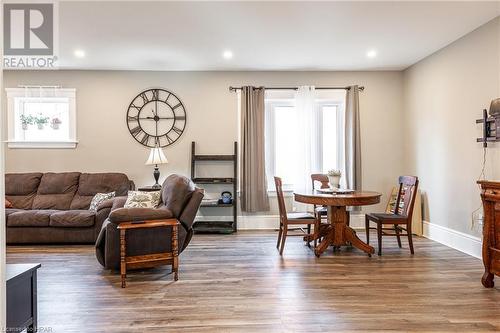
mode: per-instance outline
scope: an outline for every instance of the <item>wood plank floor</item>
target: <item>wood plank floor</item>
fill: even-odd
[[[173,283],[169,268],[129,273],[127,289],[121,289],[119,275],[102,269],[95,259],[93,246],[8,246],[7,263],[39,262],[43,265],[39,272],[39,325],[50,332],[366,332],[373,331],[412,332],[483,332],[500,330],[500,288],[484,289],[479,281],[483,271],[481,261],[421,237],[415,240],[416,254],[410,257],[406,241],[400,250],[393,239],[384,240],[384,256],[369,258],[356,249],[342,249],[340,253],[329,249],[319,260],[297,237],[289,238],[282,258],[275,249],[276,232],[240,232],[234,235],[196,235],[186,251],[180,257],[180,281]]]

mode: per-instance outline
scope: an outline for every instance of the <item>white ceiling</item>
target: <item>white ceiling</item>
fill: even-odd
[[[403,69],[445,46],[500,14],[500,2],[254,2],[173,2],[147,1],[103,2],[67,1],[59,4],[60,64],[61,68],[82,69],[173,70],[364,70]],[[221,53],[229,48],[235,56],[230,60],[224,60]],[[365,54],[372,49],[377,50],[377,58],[369,59]],[[73,53],[78,49],[85,51],[86,57],[79,59]]]

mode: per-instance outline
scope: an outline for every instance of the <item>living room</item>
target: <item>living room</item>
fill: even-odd
[[[499,331],[499,294],[495,276],[500,274],[500,133],[500,1],[425,2],[191,1],[4,1],[1,84],[0,243],[2,278],[0,327],[16,331],[66,332],[325,331],[468,332]]]

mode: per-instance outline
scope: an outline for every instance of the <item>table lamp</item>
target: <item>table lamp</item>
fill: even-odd
[[[158,182],[160,175],[159,169],[158,168],[158,164],[164,164],[168,163],[168,161],[163,152],[161,148],[157,146],[158,147],[151,148],[150,154],[145,164],[148,165],[155,165],[155,167],[153,175],[155,180],[155,184],[151,187],[155,189],[159,189],[162,187],[161,186]]]

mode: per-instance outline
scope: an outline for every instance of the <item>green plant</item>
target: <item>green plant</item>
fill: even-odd
[[[27,115],[21,114],[20,117],[20,119],[22,123],[22,125],[30,125],[34,124],[34,117],[31,115],[25,116]]]
[[[45,117],[41,114],[40,113],[38,117],[37,115],[34,119],[34,122],[38,125],[44,125],[48,123],[49,119],[49,117]]]
[[[341,174],[342,174],[340,170],[333,169],[328,171],[328,176],[341,176]]]

